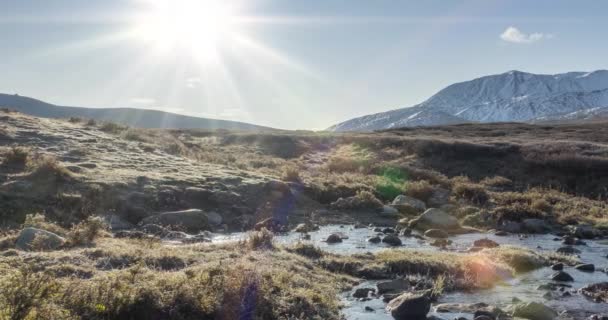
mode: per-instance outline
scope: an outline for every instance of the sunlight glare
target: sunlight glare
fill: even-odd
[[[237,16],[234,11],[222,1],[218,0],[149,0],[150,7],[148,11],[138,17],[135,26],[137,37],[161,50],[190,50],[199,58],[211,58],[216,55],[220,43],[232,34]]]

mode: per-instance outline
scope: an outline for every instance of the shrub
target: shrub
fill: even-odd
[[[406,189],[405,194],[412,197],[424,201],[426,201],[433,195],[434,189],[433,187],[428,181],[422,180],[420,181],[410,182],[406,184]]]
[[[483,205],[489,200],[489,196],[486,191],[484,187],[478,184],[458,180],[454,184],[452,189],[455,195],[477,205]]]
[[[48,305],[49,298],[56,294],[58,290],[58,286],[52,277],[43,273],[34,272],[32,267],[27,265],[5,275],[0,278],[0,319],[18,320],[23,319],[38,318],[43,315],[48,319],[53,319],[53,315],[46,312],[53,310],[52,306]]]
[[[266,250],[274,248],[274,234],[270,231],[263,227],[260,231],[255,231],[251,233],[246,241],[247,247],[251,250]]]
[[[87,126],[93,126],[97,125],[97,123],[95,119],[89,119],[86,123]]]
[[[495,177],[488,178],[484,178],[480,183],[485,186],[489,187],[498,188],[508,188],[512,186],[513,182],[513,181],[507,178],[500,176],[493,176]]]
[[[46,217],[43,214],[37,213],[35,214],[27,214],[23,223],[23,227],[30,227],[45,230],[62,236],[66,234],[66,230],[54,223],[46,221]]]
[[[313,245],[300,242],[292,246],[287,249],[290,252],[296,253],[296,254],[307,257],[312,259],[316,259],[320,258],[325,254],[322,250],[317,247]]]
[[[4,159],[2,163],[5,166],[15,169],[23,169],[27,166],[29,161],[31,157],[30,155],[31,153],[30,149],[25,147],[13,146],[9,151],[4,154]]]
[[[299,170],[296,166],[290,165],[285,165],[287,166],[283,166],[283,170],[282,172],[281,179],[284,181],[299,182],[300,180]]]
[[[67,120],[71,123],[78,123],[82,121],[82,119],[78,117],[71,117]]]
[[[119,133],[127,129],[127,127],[113,122],[104,122],[100,128],[101,131],[112,133]]]
[[[66,181],[72,177],[72,173],[60,164],[54,156],[46,155],[39,155],[32,160],[28,165],[32,168],[32,172],[30,176],[35,179],[45,180]]]
[[[87,218],[87,219],[72,227],[67,236],[69,245],[74,246],[88,245],[92,244],[95,239],[103,234],[104,231],[108,229],[107,225],[102,218],[98,217],[91,217],[93,216]]]
[[[377,209],[383,206],[382,202],[376,198],[374,194],[368,191],[364,190],[359,190],[356,195],[351,197],[345,198],[341,198],[331,204],[331,208],[336,209],[347,210],[354,209]]]
[[[545,212],[547,213],[551,211],[552,209],[552,207],[550,203],[544,199],[537,199],[532,201],[531,205],[530,205],[532,209],[539,211]]]

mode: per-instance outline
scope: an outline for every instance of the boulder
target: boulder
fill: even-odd
[[[126,230],[134,228],[134,225],[127,221],[118,215],[114,214],[110,214],[103,217],[103,218],[105,222],[108,226],[109,230],[112,231]]]
[[[455,217],[448,214],[442,210],[434,208],[429,208],[431,209],[426,210],[423,214],[419,216],[417,222],[415,223],[415,227],[422,230],[426,230],[435,228],[445,230],[459,229],[460,227],[458,220]]]
[[[207,204],[213,193],[213,191],[207,189],[196,187],[187,187],[184,191],[184,200],[190,205],[195,206],[199,206]]]
[[[521,233],[523,229],[523,227],[521,223],[513,221],[507,220],[501,222],[500,223],[497,228],[500,230],[511,233]]]
[[[398,246],[402,245],[402,242],[397,236],[389,234],[390,235],[386,235],[382,240],[382,242],[392,246]]]
[[[338,234],[335,233],[331,234],[327,237],[326,242],[331,244],[332,243],[341,243],[342,241],[342,237]]]
[[[557,312],[541,303],[535,302],[530,302],[526,303],[521,303],[516,305],[513,309],[513,317],[518,317],[531,320],[553,320],[558,316]]]
[[[439,238],[444,239],[449,237],[448,233],[442,230],[438,229],[429,229],[423,234],[427,237],[432,238]]]
[[[392,206],[386,205],[385,204],[382,208],[381,214],[384,216],[389,217],[398,217],[399,215],[399,210]]]
[[[591,225],[583,224],[575,226],[573,232],[572,230],[573,235],[579,238],[584,239],[592,239],[599,235],[601,233]]]
[[[405,293],[389,301],[386,309],[394,319],[401,320],[412,320],[425,319],[430,310],[431,302],[429,298],[423,294],[409,293]]]
[[[484,238],[474,241],[473,245],[476,247],[487,248],[494,248],[499,246],[500,245],[496,242],[487,238]]]
[[[580,265],[576,265],[575,268],[576,269],[580,271],[589,272],[593,272],[595,271],[595,267],[594,264],[578,264]]]
[[[522,222],[523,227],[525,231],[532,233],[543,233],[547,231],[547,223],[545,220],[539,219],[529,218],[531,219],[524,219]]]
[[[15,248],[22,250],[55,250],[62,246],[65,242],[64,238],[54,233],[45,230],[29,227],[22,229],[15,243]]]
[[[553,270],[558,271],[562,271],[564,267],[564,264],[562,263],[557,263],[551,266],[552,271]]]
[[[401,212],[407,214],[414,214],[426,210],[426,204],[422,201],[418,199],[404,195],[398,195],[393,201],[391,205]]]
[[[359,288],[355,290],[355,292],[351,295],[355,298],[366,298],[370,295],[369,294],[374,292],[375,290],[372,288]]]
[[[145,218],[142,220],[141,225],[150,224],[156,224],[164,227],[180,229],[190,233],[196,233],[205,230],[209,230],[211,226],[209,221],[208,214],[199,209],[189,209],[189,210],[166,212]]]
[[[400,278],[399,279],[395,279],[390,281],[386,281],[377,283],[377,293],[380,295],[386,293],[400,293],[406,291],[410,289],[410,282],[404,279]]]
[[[556,273],[552,274],[551,279],[555,281],[568,282],[574,281],[574,280],[571,275],[563,271],[557,271]]]
[[[220,226],[223,222],[223,219],[221,215],[214,211],[209,211],[211,212],[206,212],[207,217],[209,224],[213,226],[214,227]]]
[[[381,242],[381,238],[378,236],[373,236],[375,237],[371,237],[367,239],[368,242],[373,243],[379,243]]]

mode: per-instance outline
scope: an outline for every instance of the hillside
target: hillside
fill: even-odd
[[[332,126],[327,130],[338,131],[368,131],[413,126],[438,125],[477,122],[526,122],[549,118],[556,120],[571,114],[588,110],[608,107],[608,71],[601,70],[589,73],[574,72],[552,75],[543,75],[514,71],[484,77],[450,85],[420,104],[414,106],[356,118]]]
[[[111,121],[130,126],[144,128],[175,128],[212,130],[217,129],[236,130],[261,131],[274,130],[270,128],[246,123],[234,121],[221,120],[187,116],[162,111],[134,108],[96,108],[74,107],[59,106],[51,104],[31,98],[15,95],[0,94],[0,106],[8,108],[27,114],[40,117],[53,118],[63,118],[78,117],[106,121]]]

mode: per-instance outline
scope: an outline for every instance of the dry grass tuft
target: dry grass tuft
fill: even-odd
[[[2,165],[10,169],[17,170],[22,170],[26,168],[30,160],[31,156],[31,151],[29,148],[17,146],[13,146],[5,153],[3,158]]]

